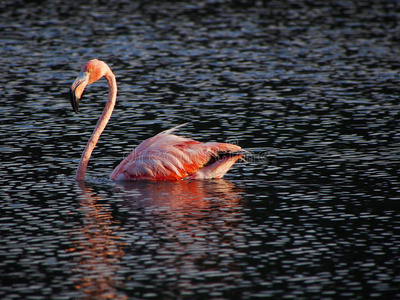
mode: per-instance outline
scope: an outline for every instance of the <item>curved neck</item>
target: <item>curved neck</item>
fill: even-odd
[[[99,139],[101,134],[105,128],[112,114],[116,102],[117,90],[117,85],[115,76],[110,69],[105,75],[109,87],[109,91],[108,100],[100,118],[98,119],[97,124],[87,144],[85,149],[82,154],[81,159],[77,171],[75,179],[78,180],[82,180],[84,179],[87,166],[92,153]]]

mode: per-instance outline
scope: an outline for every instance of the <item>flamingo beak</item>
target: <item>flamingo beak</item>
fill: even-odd
[[[75,113],[78,113],[78,108],[81,97],[85,88],[88,83],[89,79],[89,76],[87,72],[81,72],[76,79],[72,85],[69,91],[69,96],[72,107]]]

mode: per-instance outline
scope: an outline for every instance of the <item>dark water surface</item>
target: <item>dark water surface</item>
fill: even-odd
[[[0,5],[1,76],[0,135],[0,299],[192,299],[196,298],[229,299],[400,299],[400,183],[399,179],[400,139],[399,89],[400,79],[400,7],[397,1],[204,1],[187,2],[153,1],[2,1]],[[202,141],[227,141],[239,144],[250,152],[245,163],[239,163],[221,180],[118,184],[108,180],[109,173],[139,142],[161,131],[189,121],[180,132]],[[82,64],[93,57],[106,61],[116,74],[119,90],[116,109],[91,158],[85,184],[78,185],[73,178],[81,153],[108,96],[105,79],[88,88],[81,103],[80,115],[74,115],[66,95]]]

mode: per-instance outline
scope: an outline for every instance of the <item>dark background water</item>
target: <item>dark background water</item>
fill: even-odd
[[[228,298],[335,299],[400,299],[400,205],[399,158],[400,9],[398,1],[160,1],[2,1],[0,5],[1,76],[0,135],[0,299],[54,299]],[[246,163],[239,163],[221,180],[118,184],[109,181],[108,176],[117,163],[141,141],[161,131],[186,122],[191,122],[180,131],[201,141],[227,141],[239,144],[250,152]],[[103,80],[88,88],[81,103],[80,115],[73,114],[66,94],[84,62],[93,57],[106,61],[117,76],[119,91],[116,109],[92,156],[85,183],[78,186],[73,177],[82,151],[107,98],[107,83]]]

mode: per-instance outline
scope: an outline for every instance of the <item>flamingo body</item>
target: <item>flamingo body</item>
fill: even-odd
[[[243,150],[239,146],[226,143],[209,142],[203,143],[171,133],[181,126],[164,131],[151,138],[147,139],[134,149],[115,169],[110,176],[111,180],[121,181],[144,180],[169,180],[217,178],[222,178],[235,162],[243,156]],[[107,103],[93,133],[86,146],[77,169],[76,180],[83,180],[90,156],[100,136],[111,116],[116,100],[117,89],[115,77],[111,70],[104,62],[97,60],[91,60],[84,64],[78,77],[72,85],[70,91],[70,98],[73,109],[77,114],[79,101],[85,87],[103,77],[107,80],[109,87],[109,95]]]
[[[175,128],[160,133],[155,136],[144,141],[127,157],[115,168],[110,177],[113,180],[139,180],[143,179],[154,180],[179,180],[184,178],[191,179],[221,178],[237,160],[243,155],[239,146],[223,143],[203,143],[187,138],[175,135],[171,133]]]

